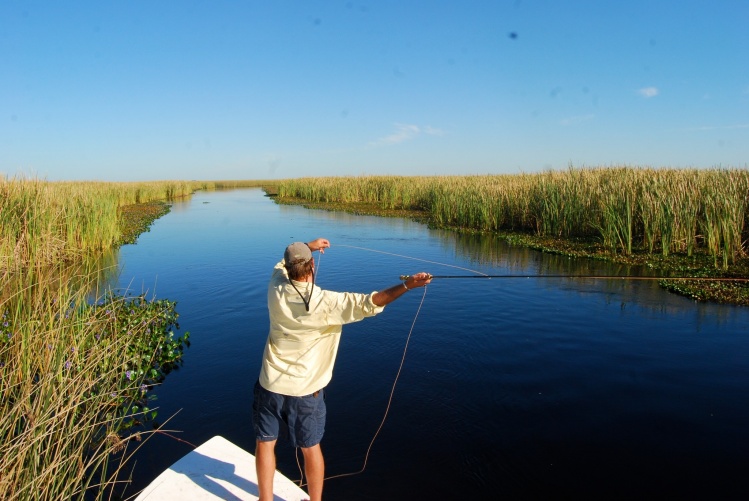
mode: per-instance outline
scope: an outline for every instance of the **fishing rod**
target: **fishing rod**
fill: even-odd
[[[429,275],[429,279],[516,279],[523,278],[528,279],[532,278],[553,279],[576,279],[599,280],[645,280],[649,281],[658,280],[684,280],[707,281],[726,281],[749,282],[749,278],[701,277],[658,277],[636,276],[587,275],[560,275],[556,274],[546,275],[537,275],[506,274],[502,275]],[[400,280],[406,280],[412,275],[400,275]]]
[[[589,275],[569,275],[557,274],[543,275],[539,274],[533,275],[514,274],[494,275],[487,275],[471,269],[439,262],[407,256],[379,250],[343,244],[338,244],[339,247],[345,247],[384,254],[423,262],[443,266],[447,266],[470,272],[477,273],[476,275],[433,275],[429,274],[429,279],[518,279],[523,278],[528,279],[532,278],[551,279],[608,280],[631,280],[650,281],[673,280],[713,281],[724,282],[749,282],[749,277],[738,277],[734,278],[726,277],[657,277],[633,276]],[[405,280],[412,275],[400,275],[400,280]]]

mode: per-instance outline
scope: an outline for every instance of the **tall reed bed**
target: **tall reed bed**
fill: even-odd
[[[34,179],[12,179],[0,178],[0,270],[14,270],[34,264],[48,264],[72,260],[111,248],[117,244],[119,237],[118,210],[120,206],[157,200],[171,200],[191,194],[198,187],[196,183],[168,181],[148,183],[50,182]]]
[[[377,204],[384,209],[426,210],[435,225],[490,231],[530,231],[542,236],[565,237],[597,237],[610,252],[630,254],[636,249],[667,255],[675,251],[692,255],[696,249],[706,249],[713,258],[716,267],[725,267],[747,252],[747,206],[749,202],[749,172],[745,169],[662,169],[621,167],[599,168],[572,168],[562,171],[548,171],[535,174],[425,177],[381,176],[295,179],[281,182],[277,190],[280,197],[296,197],[316,202],[365,202]]]
[[[169,200],[193,193],[195,184],[183,182],[133,183],[54,183],[37,180],[0,178],[0,416],[0,499],[84,499],[103,499],[114,481],[118,464],[112,462],[114,453],[122,451],[132,437],[140,436],[136,425],[154,412],[148,408],[148,387],[159,382],[180,357],[184,338],[175,338],[172,331],[177,319],[174,302],[89,294],[108,269],[115,269],[114,263],[102,262],[103,255],[119,241],[119,207],[154,200]]]
[[[5,274],[0,281],[0,415],[0,499],[98,499],[106,498],[113,487],[119,463],[113,454],[122,453],[129,441],[141,434],[136,425],[151,416],[147,393],[148,387],[159,382],[181,355],[183,339],[175,338],[171,329],[177,324],[174,304],[167,301],[149,301],[145,298],[106,297],[93,302],[86,296],[105,272],[100,266],[83,262],[71,267],[34,267],[17,274]]]
[[[261,187],[267,185],[268,181],[256,180],[219,180],[217,181],[211,181],[193,182],[193,184],[198,186],[200,189],[208,191],[215,190],[220,190],[244,188],[257,187]]]

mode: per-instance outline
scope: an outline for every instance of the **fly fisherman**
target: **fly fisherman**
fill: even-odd
[[[253,423],[256,436],[256,463],[259,493],[259,501],[273,501],[273,480],[276,464],[274,449],[279,435],[287,436],[294,447],[300,447],[303,453],[309,495],[311,501],[321,501],[324,477],[324,460],[320,445],[324,431],[326,412],[324,389],[331,379],[343,325],[380,313],[384,307],[411,289],[427,285],[432,278],[426,273],[411,275],[403,282],[382,291],[367,294],[334,292],[321,289],[314,284],[314,267],[313,250],[322,252],[331,245],[327,239],[319,238],[308,243],[294,242],[286,248],[283,260],[275,266],[268,288],[268,303],[270,330],[264,351],[259,379],[254,388]]]

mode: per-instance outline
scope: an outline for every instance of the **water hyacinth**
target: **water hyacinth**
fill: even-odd
[[[95,289],[99,278],[112,273],[104,259],[106,251],[144,231],[143,218],[128,218],[132,204],[189,195],[197,189],[215,189],[213,182],[106,183],[54,182],[0,176],[0,382],[0,490],[0,499],[111,499],[113,492],[105,491],[115,478],[107,468],[113,448],[103,437],[118,437],[117,444],[126,443],[128,433],[140,434],[134,427],[139,420],[129,404],[136,401],[139,408],[146,409],[142,387],[159,382],[180,360],[184,339],[167,335],[176,321],[175,304],[99,296],[91,303],[87,293]],[[139,321],[153,316],[158,322],[149,334],[137,327]],[[125,323],[132,333],[128,336],[114,336]],[[165,214],[166,205],[158,204],[153,214]],[[132,381],[122,377],[124,370],[131,370]]]
[[[86,288],[64,289],[56,282],[17,287],[22,291],[9,299],[0,298],[0,310],[10,309],[0,323],[0,381],[35,381],[29,385],[0,385],[0,472],[0,499],[35,499],[43,488],[45,499],[74,499],[83,498],[108,499],[112,497],[116,471],[107,469],[114,450],[104,438],[118,436],[117,443],[125,447],[129,438],[148,432],[143,423],[156,416],[146,403],[152,399],[147,389],[162,380],[171,369],[181,363],[181,355],[188,333],[179,339],[172,335],[178,317],[174,302],[111,295],[90,304],[75,292]],[[21,342],[9,342],[12,331],[14,324]],[[49,301],[49,294],[59,295],[60,301]],[[12,284],[5,282],[2,291],[8,291]],[[146,319],[150,332],[140,325]],[[67,289],[70,297],[60,296]]]

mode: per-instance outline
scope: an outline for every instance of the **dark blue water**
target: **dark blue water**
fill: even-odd
[[[328,388],[328,427],[322,444],[329,475],[358,471],[383,415],[411,326],[416,319],[404,366],[386,422],[373,447],[364,474],[326,482],[325,499],[513,499],[616,498],[745,499],[749,493],[749,309],[697,303],[662,291],[655,282],[527,278],[523,279],[433,280],[417,315],[423,292],[412,291],[374,318],[345,327],[333,381]],[[133,245],[120,249],[120,287],[178,301],[181,332],[192,333],[183,366],[156,389],[159,418],[181,439],[197,445],[219,434],[253,453],[254,439],[251,423],[251,389],[257,377],[268,328],[265,294],[270,271],[289,242],[325,236],[333,245],[319,260],[318,284],[327,289],[369,292],[398,283],[398,275],[425,270],[434,274],[472,274],[445,265],[467,268],[488,274],[626,274],[632,270],[596,262],[573,260],[508,246],[492,238],[431,230],[414,222],[277,206],[258,189],[196,194],[190,201],[179,202]],[[134,494],[191,448],[185,443],[157,434],[138,451],[128,495]],[[279,443],[277,468],[291,478],[299,477],[293,450]],[[373,248],[377,253],[346,246]]]

